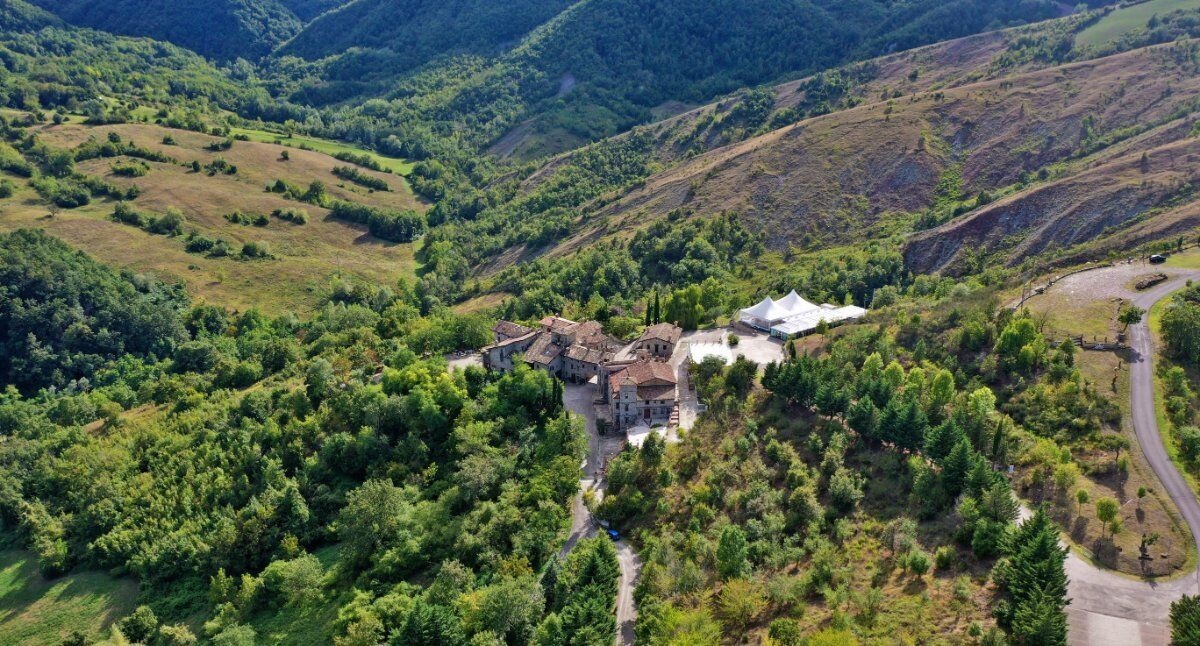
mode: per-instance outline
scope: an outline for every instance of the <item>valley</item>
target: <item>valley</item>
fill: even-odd
[[[694,0],[445,0],[190,0],[186,3],[0,0],[0,644],[597,646],[639,644],[1102,646],[1200,643],[1197,543],[1200,531],[1200,346],[1200,4],[1191,0],[750,0],[737,6]]]

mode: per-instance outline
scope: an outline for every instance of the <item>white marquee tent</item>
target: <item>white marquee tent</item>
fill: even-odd
[[[838,307],[830,304],[816,305],[801,298],[794,289],[780,300],[774,300],[769,297],[751,307],[740,310],[739,317],[740,321],[757,329],[767,331],[773,336],[786,339],[792,337],[806,334],[816,329],[822,321],[832,325],[848,320],[860,318],[868,311],[858,306],[848,306]]]

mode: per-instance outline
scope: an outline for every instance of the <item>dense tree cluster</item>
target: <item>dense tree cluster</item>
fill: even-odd
[[[441,311],[421,318],[412,292],[335,283],[327,305],[304,324],[291,315],[269,319],[252,310],[236,315],[206,304],[185,309],[179,292],[149,281],[115,274],[44,234],[21,231],[2,238],[4,277],[5,380],[28,387],[28,398],[12,388],[0,398],[0,493],[0,517],[34,552],[47,576],[84,566],[131,572],[158,594],[148,596],[150,608],[120,622],[127,636],[176,631],[173,623],[202,613],[205,634],[219,643],[250,633],[255,615],[299,605],[342,604],[345,620],[330,628],[346,635],[406,643],[466,643],[482,634],[523,644],[542,634],[547,644],[611,643],[617,566],[612,546],[604,540],[586,541],[559,560],[584,446],[582,420],[563,412],[561,384],[545,373],[522,367],[507,376],[488,374],[477,368],[450,373],[438,355],[461,343],[480,344],[489,338],[485,321]],[[130,419],[122,411],[146,404],[146,414]],[[333,545],[334,560],[312,556]],[[88,424],[100,424],[104,433],[84,432]],[[347,600],[337,590],[361,589]]]
[[[50,386],[63,388],[80,379],[92,379],[97,371],[129,355],[151,360],[168,357],[186,339],[179,311],[188,303],[181,289],[142,276],[114,274],[58,240],[36,231],[21,230],[0,236],[0,327],[3,349],[0,353],[0,373],[4,382],[27,392]]]

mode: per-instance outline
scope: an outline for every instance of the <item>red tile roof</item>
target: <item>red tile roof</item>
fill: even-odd
[[[678,342],[682,332],[681,328],[671,323],[661,323],[647,326],[638,340],[645,340],[654,339],[666,341],[672,344]]]

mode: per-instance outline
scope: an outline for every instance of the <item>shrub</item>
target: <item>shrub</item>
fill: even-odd
[[[197,638],[188,627],[182,624],[168,626],[164,625],[159,628],[159,642],[165,646],[191,646],[197,643]]]
[[[336,176],[372,190],[383,191],[390,191],[390,187],[385,181],[370,175],[365,174],[355,168],[347,166],[341,166],[333,168],[332,173]]]
[[[931,565],[929,556],[923,552],[918,550],[911,551],[906,560],[907,568],[912,572],[918,576],[923,575],[929,571]]]
[[[854,474],[841,466],[830,479],[829,490],[831,500],[836,508],[844,513],[853,509],[863,497],[861,486]]]
[[[935,552],[935,566],[939,571],[951,568],[957,562],[957,554],[953,547],[947,546],[940,546]]]
[[[176,208],[170,206],[162,216],[150,219],[145,227],[148,232],[163,235],[173,236],[182,234],[183,214]]]
[[[240,361],[235,363],[229,362],[222,362],[217,368],[214,382],[218,387],[239,389],[248,387],[258,381],[262,375],[262,368],[258,363],[250,361]]]
[[[81,183],[70,179],[56,179],[52,177],[41,177],[32,181],[31,185],[43,198],[62,208],[76,208],[90,204],[91,191]]]
[[[111,165],[111,170],[114,175],[125,177],[143,177],[149,173],[150,167],[145,162],[140,162],[119,163]]]
[[[126,202],[118,202],[112,215],[112,219],[117,222],[141,228],[145,225],[145,217]]]
[[[217,363],[220,356],[216,348],[210,343],[203,341],[190,341],[179,346],[174,357],[174,369],[181,372],[206,372],[212,369]]]
[[[262,574],[264,588],[273,598],[280,599],[288,605],[305,606],[320,595],[321,582],[324,572],[317,558],[309,553],[290,560],[277,560],[269,564]]]
[[[158,627],[158,621],[153,611],[147,606],[143,605],[138,607],[133,613],[118,622],[118,627],[123,635],[133,643],[149,643],[157,631]]]
[[[306,210],[299,208],[288,207],[284,208],[276,209],[272,212],[272,216],[298,225],[306,224],[308,220],[308,214]]]
[[[1200,460],[1200,429],[1195,426],[1190,425],[1178,427],[1175,432],[1179,442],[1181,453],[1186,460],[1194,464]]]
[[[367,225],[372,236],[394,242],[410,242],[426,232],[428,225],[424,216],[413,211],[388,211],[346,201],[337,201],[331,208],[331,217]]]
[[[244,258],[255,259],[268,259],[272,257],[269,246],[266,242],[247,241],[243,246],[240,253]]]
[[[199,254],[206,253],[212,250],[216,244],[215,240],[192,231],[188,237],[185,246],[185,250],[190,253],[195,253]]]
[[[12,182],[6,179],[0,179],[0,199],[11,197],[15,191],[15,187]]]

